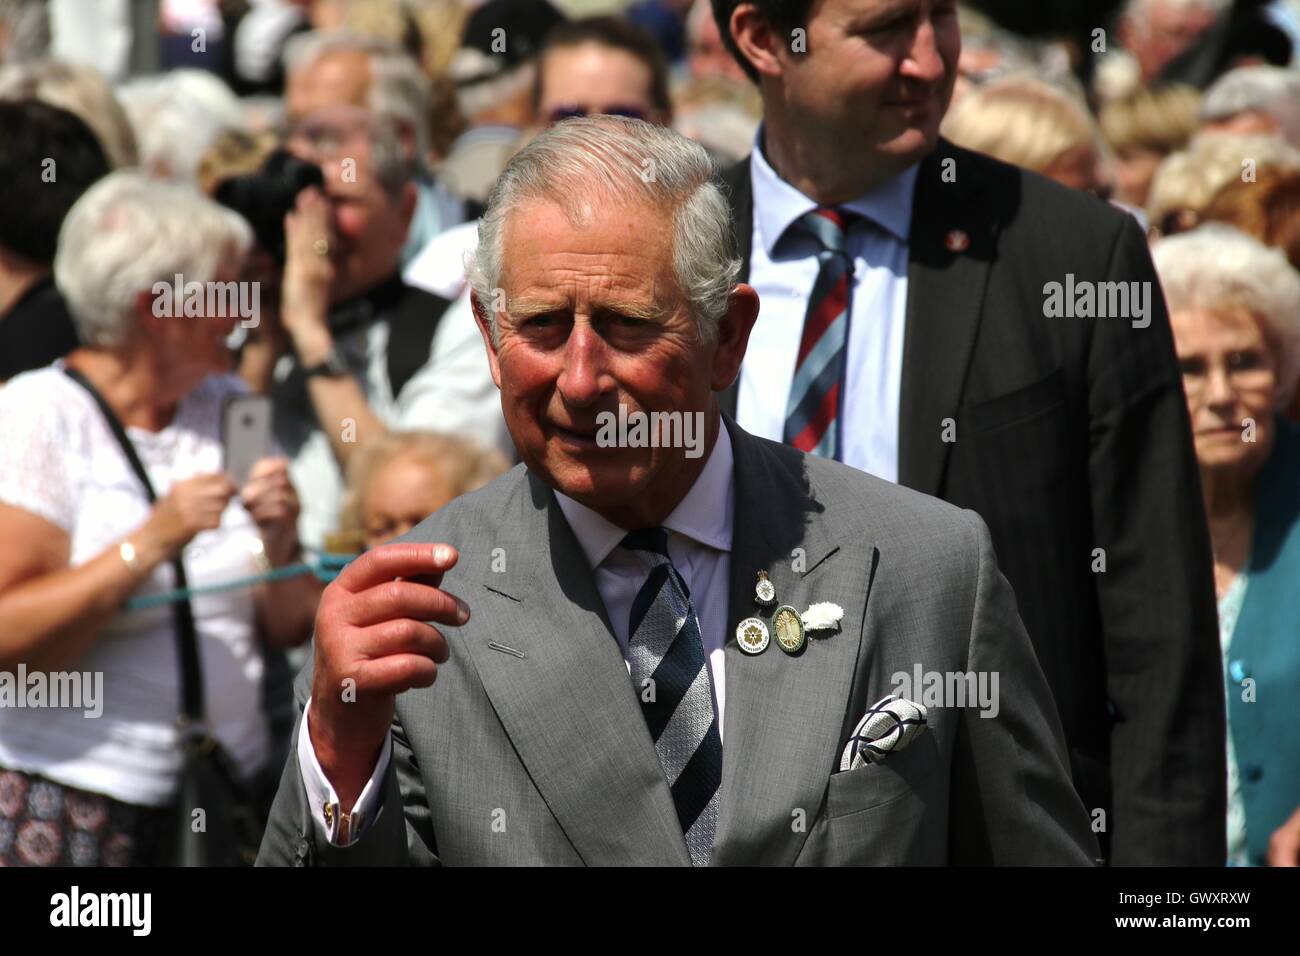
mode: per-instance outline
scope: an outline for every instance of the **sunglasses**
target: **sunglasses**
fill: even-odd
[[[596,115],[612,115],[641,120],[646,120],[647,111],[639,107],[627,105],[621,105],[615,104],[600,110],[591,110],[581,106],[560,106],[552,109],[548,116],[549,123],[557,123],[566,119]]]

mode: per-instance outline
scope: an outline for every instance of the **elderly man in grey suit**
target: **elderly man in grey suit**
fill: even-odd
[[[1097,850],[1086,813],[1071,786],[1055,708],[979,516],[840,465],[747,434],[719,412],[714,396],[736,379],[759,304],[752,288],[735,282],[738,263],[727,207],[703,148],[637,120],[605,117],[563,121],[513,158],[491,195],[472,272],[476,312],[521,466],[435,513],[398,541],[360,556],[326,590],[317,615],[314,668],[300,678],[297,753],[286,767],[259,857],[259,864],[1089,864]],[[960,701],[964,686],[994,693]]]

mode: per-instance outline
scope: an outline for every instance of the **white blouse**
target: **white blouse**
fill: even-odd
[[[81,708],[0,708],[0,766],[22,770],[137,805],[164,806],[175,798],[180,765],[176,721],[180,708],[180,680],[171,605],[115,613],[89,651],[67,669],[102,676],[102,715],[92,718]],[[152,510],[137,478],[88,392],[64,374],[62,362],[18,375],[0,389],[0,501],[42,517],[70,533],[70,566],[81,566],[137,529]],[[269,729],[260,704],[263,660],[257,638],[251,592],[245,589],[193,597],[209,726],[243,773],[252,777],[269,757]],[[220,411],[225,397],[248,390],[239,378],[224,375],[210,377],[181,401],[171,424],[157,433],[131,427],[127,430],[160,500],[178,480],[221,470]],[[217,529],[199,533],[182,553],[190,586],[221,582],[255,572],[256,525],[236,496],[232,498]],[[174,572],[170,561],[158,565],[132,596],[154,594],[174,588]]]

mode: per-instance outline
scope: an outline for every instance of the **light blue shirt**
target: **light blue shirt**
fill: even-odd
[[[874,190],[841,206],[871,221],[851,224],[845,244],[854,262],[846,374],[846,392],[841,401],[843,462],[887,480],[897,482],[899,414],[908,284],[908,249],[917,166],[913,166]],[[786,404],[792,382],[807,304],[818,273],[817,242],[797,232],[785,237],[786,229],[818,204],[781,178],[761,153],[762,129],[750,158],[754,213],[749,283],[760,294],[760,313],[750,339],[738,386],[737,422],[751,433],[777,441],[783,440]]]

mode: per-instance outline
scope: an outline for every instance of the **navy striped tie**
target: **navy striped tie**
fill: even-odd
[[[657,754],[669,785],[693,865],[708,864],[717,819],[722,765],[722,748],[700,628],[685,582],[673,565],[667,551],[668,532],[662,527],[631,531],[621,545],[635,553],[649,574],[633,602],[629,626],[629,657],[632,677]]]
[[[800,232],[813,238],[822,248],[818,254],[819,270],[809,299],[787,406],[783,441],[811,454],[842,460],[840,417],[846,360],[850,311],[852,261],[846,252],[845,237],[850,216],[837,209],[820,207],[803,216],[790,227],[790,232]]]

